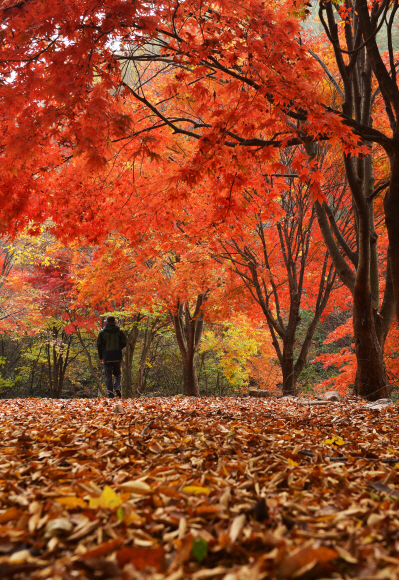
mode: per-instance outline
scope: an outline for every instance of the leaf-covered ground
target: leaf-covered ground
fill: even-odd
[[[399,488],[398,407],[372,411],[354,399],[319,407],[307,407],[292,399],[227,398],[223,399],[161,398],[122,401],[94,400],[55,401],[47,400],[13,400],[0,402],[0,578],[61,580],[80,578],[156,580],[203,579],[244,580],[298,578],[331,578],[399,579]]]

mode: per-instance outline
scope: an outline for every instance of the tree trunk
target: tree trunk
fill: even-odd
[[[294,365],[294,361],[293,344],[284,344],[283,349],[283,355],[281,365],[283,379],[282,394],[285,396],[291,396],[296,394],[296,383],[297,377],[295,371]]]
[[[123,354],[123,358],[121,366],[122,368],[122,378],[123,392],[125,397],[130,398],[133,396],[132,379],[132,374],[133,358],[135,347],[135,343],[128,342],[124,350]]]
[[[150,328],[150,319],[148,318],[145,332],[144,336],[143,345],[138,371],[137,385],[136,386],[138,396],[142,393],[143,389],[143,383],[144,371],[146,367],[147,360],[149,355],[153,340],[157,333],[157,328]]]
[[[399,266],[399,229],[396,224],[399,213],[399,151],[395,142],[387,150],[391,165],[391,187],[385,197],[384,205],[390,248],[392,280],[386,271],[386,284],[383,303],[380,310],[377,236],[375,230],[373,200],[374,195],[373,154],[371,143],[365,137],[362,143],[370,147],[370,154],[356,157],[344,153],[345,172],[352,195],[358,259],[354,261],[351,255],[338,239],[336,244],[322,212],[318,206],[318,217],[323,236],[342,282],[348,287],[353,296],[353,325],[357,366],[354,393],[370,400],[389,397],[391,389],[384,365],[383,350],[385,339],[392,321],[392,281],[398,310]],[[379,52],[376,37],[378,3],[368,3],[364,0],[358,0],[352,18],[345,20],[345,36],[347,47],[352,48],[354,39],[358,38],[357,42],[365,41],[349,58],[349,65],[345,62],[340,45],[343,40],[338,33],[338,25],[333,3],[320,3],[320,9],[326,11],[328,23],[322,21],[330,40],[334,44],[335,58],[343,82],[344,92],[343,113],[373,131],[372,109],[374,100],[373,71],[378,82],[393,132],[397,130],[391,106],[395,102],[394,110],[399,111],[399,96],[394,69],[389,74]],[[391,43],[390,50],[390,64],[392,68],[393,52]],[[347,259],[353,262],[350,268]],[[355,275],[352,266],[357,269]]]
[[[399,150],[395,150],[391,158],[391,176],[390,185],[384,199],[385,224],[387,228],[391,257],[390,264],[393,287],[397,321],[399,321],[399,226],[398,222],[399,214]]]
[[[285,215],[276,225],[279,243],[275,244],[268,234],[269,227],[259,221],[256,231],[259,242],[252,244],[234,239],[222,243],[225,258],[233,264],[232,271],[239,275],[253,298],[260,306],[265,317],[283,377],[282,391],[284,395],[296,395],[296,384],[306,362],[315,330],[326,305],[335,281],[335,272],[325,251],[323,267],[318,274],[319,283],[313,317],[307,327],[305,339],[302,344],[296,362],[294,360],[297,331],[301,321],[300,312],[302,301],[313,281],[306,278],[305,273],[309,268],[309,262],[312,258],[309,253],[313,238],[313,225],[317,212],[313,205],[313,198],[304,194],[300,189],[290,186],[280,200],[281,207]],[[275,265],[270,257],[276,250],[281,252],[280,262]],[[283,285],[289,288],[290,297],[288,302],[281,290]],[[285,271],[283,284],[281,277],[283,267]],[[301,201],[298,205],[298,196]]]
[[[361,296],[354,297],[353,312],[353,323],[355,342],[355,350],[357,362],[357,369],[354,390],[355,394],[372,401],[390,397],[391,390],[385,368],[383,356],[383,349],[378,339],[374,315],[371,300],[371,293],[366,292]]]
[[[199,388],[197,374],[194,362],[194,357],[187,357],[183,362],[183,376],[184,382],[183,389],[184,395],[189,396],[199,396]]]
[[[133,327],[129,331],[125,331],[127,342],[126,346],[123,351],[123,357],[121,362],[122,378],[122,390],[125,397],[130,398],[137,395],[137,392],[133,392],[132,370],[133,368],[133,359],[139,333],[139,329],[138,324],[143,317],[139,314],[133,318]]]
[[[142,394],[143,386],[142,388],[143,382],[143,369],[141,365],[139,365],[138,370],[137,376],[136,391],[137,396],[139,396]]]
[[[105,391],[101,382],[95,370],[90,352],[87,346],[84,341],[80,331],[76,326],[75,330],[79,341],[86,355],[90,370],[92,376],[97,386],[98,392],[103,396],[105,396]]]
[[[72,340],[61,329],[61,338],[59,338],[60,329],[54,326],[50,331],[46,345],[47,364],[48,378],[51,398],[60,398],[63,389],[65,376],[67,367],[70,361],[69,356]],[[60,340],[59,344],[56,343]]]
[[[203,320],[202,307],[203,303],[206,298],[206,293],[197,296],[196,305],[193,315],[191,315],[188,302],[180,303],[178,300],[176,311],[170,313],[174,326],[177,341],[182,358],[183,366],[183,394],[187,396],[199,396],[199,390],[198,379],[195,367],[195,355],[199,347],[202,335],[203,327]]]

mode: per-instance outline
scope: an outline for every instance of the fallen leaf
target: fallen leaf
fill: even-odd
[[[87,507],[87,502],[86,502],[80,498],[75,496],[70,496],[68,497],[63,497],[55,498],[55,501],[67,507],[72,508],[83,507],[83,508]]]
[[[18,519],[21,515],[22,512],[17,508],[13,506],[9,508],[5,511],[1,513],[0,514],[0,524],[4,524]]]
[[[106,485],[100,497],[91,497],[89,500],[89,508],[97,508],[99,507],[113,509],[119,507],[123,502],[120,496],[110,487]]]
[[[201,563],[205,558],[208,552],[208,543],[202,538],[194,538],[192,546],[192,552],[197,561]]]
[[[69,533],[73,529],[73,525],[69,519],[63,518],[56,518],[47,522],[45,529],[45,537],[49,538],[60,535]]]
[[[345,442],[341,437],[337,436],[333,436],[333,437],[329,439],[325,439],[322,443],[324,444],[331,445],[336,445],[341,446],[345,444]]]
[[[123,543],[124,539],[122,538],[117,538],[104,543],[92,549],[83,554],[82,558],[96,558],[103,557],[109,554],[117,548]]]
[[[231,525],[229,532],[229,536],[232,543],[234,543],[238,537],[242,530],[246,522],[246,518],[245,514],[242,514],[236,517],[235,517]]]
[[[137,570],[145,570],[147,567],[152,568],[157,572],[163,572],[165,568],[164,549],[162,545],[155,548],[134,548],[125,547],[117,552],[116,557],[119,566],[122,567],[129,563],[133,564]]]
[[[208,487],[194,486],[186,486],[181,490],[185,493],[193,495],[205,494],[208,495],[212,492],[211,491]]]
[[[351,564],[356,564],[358,563],[358,559],[357,559],[353,556],[346,550],[338,545],[335,545],[334,549],[338,552],[338,554],[342,559]]]
[[[151,486],[144,482],[145,481],[137,480],[135,481],[131,481],[125,482],[119,485],[119,489],[122,491],[126,491],[140,495],[146,495],[152,491]]]
[[[174,557],[173,561],[169,567],[168,572],[170,572],[178,568],[187,561],[190,557],[194,540],[193,536],[189,533],[185,538],[176,541],[177,546],[177,550]]]
[[[292,578],[301,576],[313,568],[317,564],[325,564],[338,557],[338,553],[334,550],[323,546],[319,548],[308,547],[300,548],[295,552],[284,559],[279,568],[277,574],[278,578],[284,579],[287,578]]]

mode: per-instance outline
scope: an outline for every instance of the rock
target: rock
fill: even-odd
[[[333,390],[326,392],[323,396],[325,400],[333,402],[338,402],[342,400],[342,398],[340,394],[336,391]]]
[[[383,398],[385,399],[380,399],[370,403],[365,404],[364,407],[366,408],[379,410],[380,409],[388,407],[392,407],[395,405],[394,404],[392,400],[388,398]]]

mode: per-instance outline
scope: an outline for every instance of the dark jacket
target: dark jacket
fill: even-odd
[[[126,338],[122,330],[117,325],[108,325],[100,331],[97,340],[97,347],[100,360],[104,360],[104,362],[118,361],[122,360],[122,350],[126,345]]]

